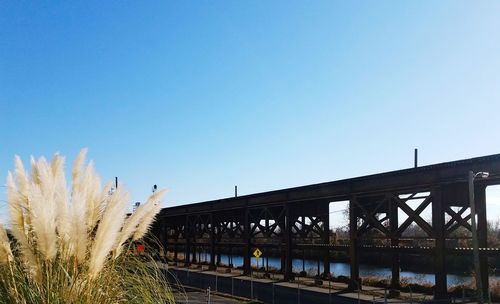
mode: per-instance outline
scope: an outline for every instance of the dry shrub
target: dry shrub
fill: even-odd
[[[7,195],[10,217],[9,237],[4,228],[0,226],[0,302],[6,303],[172,303],[173,299],[170,289],[156,263],[147,263],[129,250],[132,242],[140,240],[146,233],[160,209],[160,201],[165,191],[157,191],[131,215],[127,218],[128,198],[122,186],[112,190],[111,182],[102,187],[100,179],[94,170],[92,162],[84,166],[85,149],[80,152],[73,165],[71,186],[68,192],[64,170],[64,158],[56,154],[50,163],[43,157],[38,160],[31,158],[31,173],[26,172],[20,158],[16,156],[14,173],[9,172],[7,180]]]
[[[489,283],[490,290],[492,301],[499,302],[500,300],[500,280],[498,279],[496,279],[490,278]]]

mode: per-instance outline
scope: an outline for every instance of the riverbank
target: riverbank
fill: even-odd
[[[208,266],[196,265],[189,267],[182,267],[165,264],[164,270],[171,283],[192,286],[205,290],[209,288],[212,292],[216,292],[253,299],[267,303],[277,304],[282,303],[321,303],[362,304],[391,302],[404,303],[426,303],[432,301],[432,293],[421,293],[413,289],[402,290],[397,294],[388,289],[363,285],[361,290],[350,291],[346,283],[329,280],[320,280],[304,277],[297,277],[292,281],[283,281],[282,275],[276,274],[266,278],[265,273],[254,270],[251,276],[244,276],[241,270],[232,268],[218,267],[216,271],[210,270]],[[462,300],[469,294],[452,294],[456,301]]]

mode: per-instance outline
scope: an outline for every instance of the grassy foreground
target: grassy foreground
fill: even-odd
[[[31,173],[26,172],[20,159],[16,156],[14,173],[9,172],[7,180],[7,196],[10,219],[9,229],[0,226],[0,303],[7,303],[138,303],[174,303],[174,298],[169,287],[155,263],[147,263],[144,256],[139,257],[131,250],[134,241],[140,241],[147,232],[160,208],[160,201],[165,191],[161,190],[153,194],[131,215],[127,217],[128,201],[127,194],[121,186],[114,190],[110,182],[103,187],[91,163],[84,165],[86,151],[82,150],[76,159],[73,167],[71,185],[68,189],[64,172],[64,158],[56,154],[50,163],[42,157],[38,160],[31,158]]]

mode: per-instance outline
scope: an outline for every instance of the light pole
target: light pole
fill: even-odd
[[[483,289],[481,276],[479,256],[478,239],[477,233],[476,218],[476,214],[474,196],[474,179],[479,177],[480,178],[487,178],[490,174],[487,172],[480,172],[474,173],[473,171],[469,171],[468,181],[469,189],[469,201],[471,212],[471,229],[472,235],[473,251],[474,265],[476,277],[476,286],[478,297],[478,303],[484,303],[483,298]]]

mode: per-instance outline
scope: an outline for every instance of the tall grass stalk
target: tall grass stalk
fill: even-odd
[[[160,203],[165,191],[159,191],[151,196],[135,213],[127,217],[128,197],[122,186],[112,190],[110,182],[103,187],[91,161],[85,166],[85,148],[75,160],[72,172],[71,188],[67,190],[67,184],[64,172],[64,157],[56,154],[49,163],[45,158],[31,159],[31,173],[27,173],[21,160],[16,155],[14,173],[9,172],[7,179],[7,198],[10,216],[10,226],[8,231],[0,224],[0,303],[6,303],[151,303],[173,303],[174,299],[167,283],[157,266],[132,253],[130,249],[133,241],[140,240],[146,233],[160,209]]]

